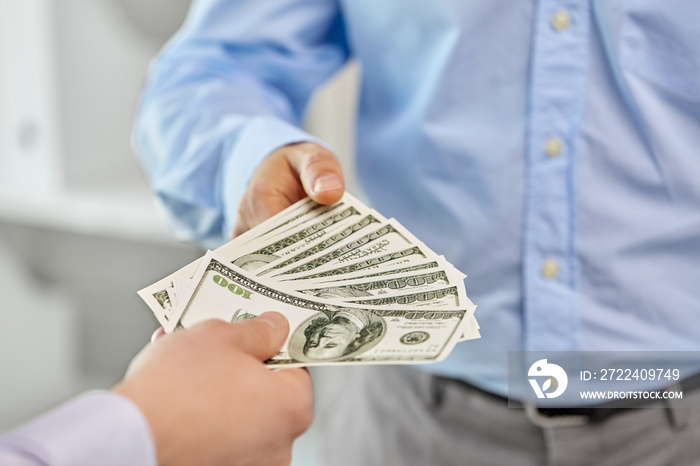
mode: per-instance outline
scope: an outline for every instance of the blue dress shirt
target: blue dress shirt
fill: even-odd
[[[483,339],[458,346],[448,360],[425,369],[469,381],[497,393],[506,394],[508,350],[700,350],[700,2],[693,0],[545,0],[534,1],[382,0],[197,0],[181,30],[158,58],[143,96],[134,139],[154,189],[171,214],[176,233],[211,247],[224,241],[234,222],[237,203],[259,161],[284,144],[314,139],[298,128],[311,93],[352,57],[361,63],[362,77],[357,133],[357,161],[360,180],[378,211],[394,217],[467,274],[467,290],[477,305]]]

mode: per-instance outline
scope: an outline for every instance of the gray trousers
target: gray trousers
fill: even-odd
[[[565,466],[592,465],[601,466],[624,465],[646,466],[673,465],[700,465],[700,409],[676,408],[663,409],[651,408],[627,410],[599,423],[575,427],[539,427],[532,423],[523,409],[508,408],[504,401],[480,392],[460,382],[436,377],[410,368],[398,366],[355,366],[336,372],[332,393],[327,393],[319,410],[320,437],[322,466],[411,466],[532,465]],[[700,393],[683,394],[697,399],[691,405],[700,407]]]

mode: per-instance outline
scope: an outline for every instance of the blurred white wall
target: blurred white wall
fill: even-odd
[[[0,0],[0,303],[0,432],[9,428],[69,396],[87,388],[108,387],[120,378],[130,359],[147,340],[157,323],[134,292],[197,257],[201,252],[173,240],[153,204],[148,187],[129,145],[130,131],[138,94],[145,78],[148,62],[183,20],[190,0]],[[309,109],[305,127],[335,149],[345,169],[349,190],[358,193],[353,166],[355,107],[359,69],[352,63],[318,93]],[[298,443],[295,464],[314,466],[313,431]],[[321,388],[331,372],[314,372]]]

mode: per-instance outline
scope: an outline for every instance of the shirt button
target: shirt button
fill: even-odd
[[[553,259],[548,259],[543,262],[541,272],[543,277],[547,279],[553,279],[557,278],[560,272],[560,268],[558,262]]]
[[[551,157],[557,157],[561,153],[563,148],[563,144],[561,140],[557,137],[551,137],[546,141],[544,149],[547,155]]]
[[[571,23],[571,19],[569,15],[566,11],[558,11],[553,15],[552,20],[552,25],[556,31],[564,31],[569,27]]]

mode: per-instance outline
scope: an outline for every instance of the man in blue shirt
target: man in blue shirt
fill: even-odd
[[[215,247],[307,194],[324,203],[339,198],[344,184],[336,161],[322,143],[298,128],[311,93],[352,57],[363,68],[357,127],[357,164],[360,181],[378,211],[398,219],[419,237],[469,275],[467,289],[478,307],[483,339],[458,346],[448,360],[420,371],[353,369],[351,391],[369,407],[348,401],[347,415],[367,415],[364,442],[347,464],[428,464],[458,462],[460,443],[467,448],[514,453],[515,458],[543,458],[556,463],[557,451],[590,451],[607,442],[600,428],[590,440],[578,430],[573,445],[557,443],[562,431],[535,430],[522,413],[499,412],[507,387],[507,351],[698,351],[700,260],[700,66],[700,3],[692,0],[546,0],[532,1],[382,0],[284,0],[278,1],[196,0],[187,22],[154,64],[138,118],[134,139],[155,192],[170,212],[174,230],[181,237]],[[626,448],[600,449],[611,463],[635,457],[659,460],[646,452],[658,445],[633,439],[643,413],[620,412],[604,422],[626,422]],[[511,432],[505,436],[440,413],[443,401],[467,417],[468,402],[457,403],[453,392],[483,396],[490,409],[470,413]],[[672,432],[675,428],[660,409],[652,422]],[[437,437],[444,453],[425,456]],[[399,425],[406,412],[425,423]],[[351,433],[355,424],[346,418],[339,422]],[[367,443],[373,432],[384,432],[375,442]],[[396,397],[377,396],[400,390]]]

